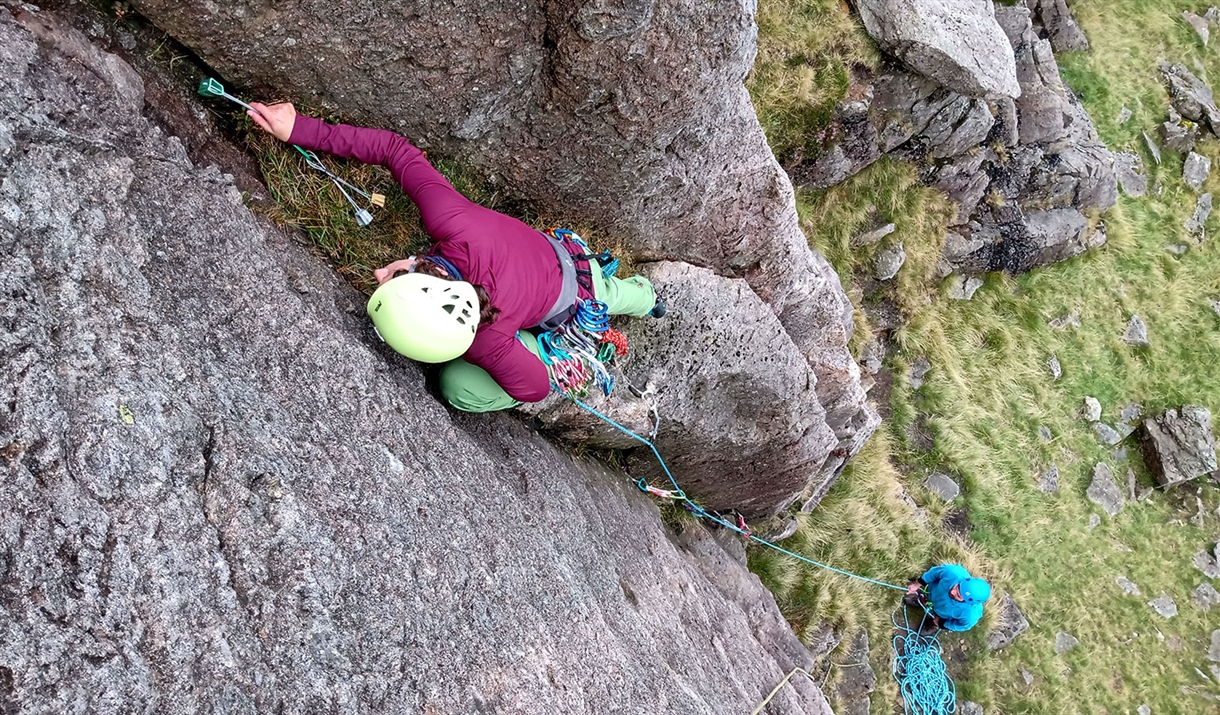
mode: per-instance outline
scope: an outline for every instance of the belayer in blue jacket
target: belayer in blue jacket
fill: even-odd
[[[931,568],[919,578],[909,582],[904,604],[923,607],[931,618],[932,625],[954,631],[967,631],[979,621],[983,613],[983,605],[991,596],[991,588],[987,581],[972,577],[967,570],[958,564],[944,564]]]

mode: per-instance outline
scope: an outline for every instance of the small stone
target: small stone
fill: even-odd
[[[1122,510],[1124,503],[1121,491],[1113,478],[1110,468],[1104,463],[1099,462],[1095,466],[1093,473],[1093,479],[1086,492],[1087,498],[1092,502],[1102,507],[1105,512],[1111,517],[1115,516]]]
[[[911,363],[909,371],[909,380],[912,388],[918,390],[922,385],[925,377],[931,368],[929,361],[925,357],[920,357]]]
[[[1098,441],[1107,445],[1117,445],[1124,437],[1113,428],[1107,424],[1100,422],[1093,423],[1093,430]]]
[[[1046,364],[1052,375],[1056,381],[1062,377],[1062,367],[1056,355],[1053,354],[1046,359]]]
[[[1220,9],[1215,6],[1211,6],[1204,14],[1204,18],[1210,23],[1220,23]]]
[[[1100,517],[1096,514],[1092,514],[1090,517],[1087,528],[1091,531],[1099,526],[1101,522]]]
[[[1184,162],[1183,176],[1186,183],[1195,191],[1199,191],[1209,176],[1211,160],[1206,157],[1191,150]]]
[[[1150,343],[1148,338],[1147,327],[1142,319],[1137,315],[1133,315],[1130,319],[1124,332],[1122,338],[1123,342],[1135,347],[1149,347]]]
[[[1137,715],[1151,715],[1151,711],[1150,707],[1146,704],[1141,704],[1137,709]]]
[[[1203,45],[1207,46],[1209,39],[1209,24],[1207,20],[1190,11],[1184,11],[1182,14],[1183,19],[1194,28],[1201,40]]]
[[[1059,470],[1057,465],[1051,465],[1041,476],[1039,480],[1041,491],[1048,494],[1058,493]]]
[[[1090,396],[1086,396],[1083,401],[1083,405],[1080,411],[1080,416],[1090,422],[1096,422],[1100,420],[1102,413],[1102,408],[1099,401],[1094,397]]]
[[[1212,310],[1220,317],[1220,300],[1211,300],[1210,303]]]
[[[1024,682],[1027,686],[1033,685],[1034,680],[1034,675],[1025,669],[1021,669],[1021,675]]]
[[[1212,198],[1210,193],[1205,193],[1199,196],[1194,213],[1183,224],[1188,234],[1197,239],[1202,240],[1204,236],[1204,227],[1212,209]]]
[[[956,481],[947,475],[942,473],[934,473],[926,480],[925,485],[928,489],[939,496],[946,501],[951,501],[960,495],[960,488]]]
[[[1203,611],[1208,611],[1213,606],[1220,605],[1220,593],[1209,583],[1205,582],[1196,587],[1192,593],[1192,601],[1196,608]]]
[[[1164,249],[1176,255],[1184,255],[1188,250],[1188,246],[1181,244],[1164,244]]]
[[[1142,161],[1138,155],[1130,152],[1114,153],[1115,168],[1119,184],[1125,194],[1134,197],[1143,197],[1147,192],[1147,178],[1144,173]]]
[[[980,278],[973,276],[958,275],[949,276],[949,297],[953,299],[962,300],[970,300],[978,289],[982,287],[984,283]]]
[[[1142,405],[1135,403],[1128,403],[1120,412],[1120,418],[1125,423],[1136,423],[1142,418],[1144,411]]]
[[[874,263],[875,275],[878,280],[884,281],[893,278],[898,272],[906,260],[906,255],[901,241],[882,250],[877,256]]]
[[[1054,319],[1049,322],[1049,327],[1056,329],[1069,328],[1067,327],[1078,328],[1081,324],[1078,312],[1074,311],[1070,313]]]
[[[1148,602],[1148,605],[1152,607],[1158,614],[1165,618],[1171,618],[1177,615],[1177,606],[1173,599],[1168,595],[1163,593],[1160,597]]]
[[[1155,163],[1159,165],[1161,162],[1161,152],[1159,147],[1151,136],[1147,132],[1143,132],[1143,136],[1150,153],[1154,159]]]
[[[1151,486],[1140,491],[1137,501],[1141,502],[1151,497],[1155,490]]]
[[[1128,492],[1127,492],[1129,500],[1134,502],[1136,499],[1136,479],[1134,471],[1132,469],[1128,468],[1126,472]]]
[[[119,34],[119,43],[122,48],[130,52],[137,47],[137,41],[134,35],[124,32]]]
[[[883,238],[893,233],[896,229],[895,223],[888,223],[884,225],[859,235],[852,239],[851,243],[856,246],[862,246],[871,245],[877,243]]]
[[[1210,646],[1207,655],[1208,660],[1215,662],[1220,662],[1220,629],[1212,631],[1210,638]]]
[[[1122,125],[1129,121],[1133,115],[1132,111],[1127,107],[1123,105],[1117,118],[1117,124]]]
[[[1220,565],[1214,555],[1206,551],[1201,551],[1194,554],[1192,562],[1195,567],[1201,571],[1209,578],[1216,579],[1220,578]]]
[[[1054,646],[1054,650],[1056,654],[1062,654],[1069,651],[1079,644],[1079,640],[1067,632],[1061,631],[1056,634]]]
[[[1137,585],[1124,576],[1120,576],[1116,578],[1116,582],[1122,589],[1126,595],[1133,595],[1137,596],[1141,594],[1140,590]]]
[[[1054,438],[1052,431],[1046,425],[1041,425],[1038,430],[1039,438],[1046,442],[1051,442]]]
[[[984,715],[983,707],[979,704],[971,701],[964,701],[958,706],[957,713],[960,715]]]

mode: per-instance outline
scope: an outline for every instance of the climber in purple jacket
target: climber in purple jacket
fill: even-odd
[[[374,272],[375,278],[383,284],[403,271],[415,271],[472,284],[479,298],[479,323],[472,342],[459,359],[445,364],[439,377],[442,394],[458,409],[480,412],[501,409],[546,398],[550,388],[549,374],[539,357],[534,336],[525,331],[563,314],[579,299],[595,298],[608,304],[610,314],[662,316],[665,310],[648,280],[639,276],[623,279],[605,276],[594,261],[588,286],[564,276],[563,260],[550,237],[520,221],[476,204],[457,191],[408,140],[390,131],[329,124],[297,113],[291,104],[265,105],[253,102],[249,116],[262,128],[282,140],[310,150],[319,150],[386,167],[418,207],[425,229],[435,243],[425,255],[398,260]]]

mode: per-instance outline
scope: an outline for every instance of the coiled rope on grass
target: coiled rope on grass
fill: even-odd
[[[891,619],[897,632],[893,639],[894,658],[892,664],[892,674],[900,689],[904,705],[904,712],[908,715],[947,715],[956,711],[956,693],[954,683],[948,675],[942,656],[943,650],[936,633],[924,636],[921,632],[928,615],[926,610],[917,628],[912,628],[905,604],[893,613]],[[903,613],[903,623],[898,623],[898,611]]]

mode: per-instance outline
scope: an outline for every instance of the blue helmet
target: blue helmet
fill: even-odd
[[[988,582],[982,579],[973,577],[962,580],[959,584],[959,590],[961,595],[965,602],[974,603],[984,603],[990,598],[991,592],[991,588]]]

